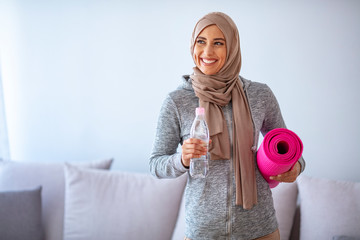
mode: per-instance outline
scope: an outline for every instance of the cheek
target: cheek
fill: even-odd
[[[222,51],[218,53],[220,54],[218,55],[221,60],[221,67],[225,64],[226,60],[226,51]]]
[[[199,63],[200,61],[199,58],[200,60],[199,55],[200,54],[197,48],[194,48],[193,57],[194,61],[197,66],[199,66]]]
[[[198,52],[199,52],[197,47],[195,47],[193,53],[194,60],[195,59],[197,59],[199,54]]]

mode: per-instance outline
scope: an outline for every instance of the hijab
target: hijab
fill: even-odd
[[[194,67],[193,72],[190,76],[195,93],[199,100],[199,106],[204,107],[212,143],[209,149],[211,160],[223,160],[231,158],[231,147],[230,138],[226,122],[222,108],[232,101],[232,112],[233,118],[232,125],[233,153],[236,188],[236,204],[241,206],[245,209],[251,209],[257,202],[257,195],[255,171],[254,154],[252,150],[254,134],[254,128],[248,102],[239,76],[241,65],[241,58],[239,34],[236,25],[230,17],[223,13],[218,12],[214,12],[206,15],[198,21],[192,34],[191,43],[191,53],[193,57],[194,45],[198,36],[203,29],[211,25],[216,25],[222,32],[225,38],[227,51],[226,60],[220,71],[213,75],[206,75],[202,73],[198,67]]]

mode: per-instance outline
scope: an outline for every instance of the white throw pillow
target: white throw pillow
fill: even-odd
[[[184,178],[170,179],[156,179],[149,174],[132,173],[128,173],[117,171],[103,171],[99,170],[81,169],[67,164],[65,171],[66,188],[65,207],[64,240],[100,240],[125,239],[130,240],[145,239],[170,240],[175,226],[185,184]]]
[[[64,203],[64,183],[64,163],[48,162],[27,162],[5,161],[0,161],[0,191],[14,191],[32,188],[39,186],[42,186],[42,220],[46,238],[48,240],[63,240]],[[72,162],[72,164],[86,168],[92,168],[109,169],[114,159],[105,159],[103,160],[99,160],[83,162]]]
[[[281,240],[286,240],[290,238],[294,218],[297,205],[297,198],[298,194],[297,183],[295,182],[293,183],[281,183],[276,187],[271,189],[273,197],[275,210],[276,210],[276,215],[279,226]]]
[[[340,181],[308,177],[303,175],[299,177],[298,183],[301,206],[301,216],[300,239],[304,240],[313,239],[332,239],[334,236],[343,235],[351,237],[360,237],[360,182],[354,182]]]

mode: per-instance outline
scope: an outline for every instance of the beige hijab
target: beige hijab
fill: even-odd
[[[257,196],[254,161],[254,153],[252,152],[253,140],[253,124],[247,100],[239,78],[239,74],[241,67],[241,60],[240,43],[238,30],[235,24],[230,17],[223,13],[215,12],[206,15],[197,22],[192,35],[191,44],[191,53],[193,56],[194,45],[198,36],[203,29],[211,25],[216,25],[223,32],[226,41],[227,51],[226,62],[220,71],[213,75],[205,75],[196,67],[194,67],[194,73],[190,76],[195,93],[199,100],[199,105],[205,108],[206,112],[206,118],[209,128],[212,143],[209,150],[212,160],[219,160],[230,159],[231,155],[230,153],[231,149],[227,126],[222,109],[222,107],[232,101],[233,115],[233,155],[235,172],[236,188],[236,205],[242,205],[244,209],[251,209],[257,202]]]

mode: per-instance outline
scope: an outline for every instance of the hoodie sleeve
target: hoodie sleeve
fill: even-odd
[[[158,178],[174,178],[179,176],[188,171],[183,165],[181,161],[181,152],[177,152],[178,147],[181,140],[181,134],[179,113],[177,109],[175,104],[169,94],[164,101],[160,111],[156,131],[155,140],[153,144],[153,148],[151,153],[149,165],[150,165],[150,173]]]

